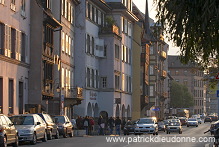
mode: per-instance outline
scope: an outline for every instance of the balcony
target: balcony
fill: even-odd
[[[68,86],[65,90],[64,94],[65,100],[64,99],[65,103],[65,106],[73,105],[77,105],[82,103],[81,102],[83,99],[82,100],[83,96],[83,88],[77,87],[72,87],[68,88]]]
[[[161,51],[160,55],[161,59],[165,60],[167,57],[167,55],[165,51]]]
[[[120,37],[121,37],[119,31],[119,27],[118,27],[115,25],[107,25],[109,26],[102,27],[100,30],[100,34],[114,34]]]
[[[161,78],[165,79],[167,76],[167,72],[164,70],[162,70],[161,73]]]

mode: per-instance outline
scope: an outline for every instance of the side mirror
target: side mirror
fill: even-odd
[[[40,125],[42,123],[38,122],[37,121],[37,125]]]

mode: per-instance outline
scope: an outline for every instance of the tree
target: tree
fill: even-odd
[[[182,63],[187,63],[190,61],[200,63],[204,68],[208,68],[211,58],[216,59],[214,63],[219,64],[219,0],[155,0],[157,7],[157,15],[158,23],[162,25],[164,32],[168,35],[168,39],[173,41],[176,46],[180,47],[180,51],[181,51],[180,55]]]
[[[178,83],[178,82],[173,81],[171,82],[170,95],[170,103],[171,107],[178,108],[186,108],[190,107],[194,105],[193,98],[193,97],[186,86]]]

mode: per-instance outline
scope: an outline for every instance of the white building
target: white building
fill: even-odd
[[[28,100],[27,98],[28,94],[28,82],[29,60],[29,41],[30,31],[29,27],[30,23],[30,1],[20,0],[0,0],[0,13],[1,11],[0,20],[0,68],[1,66],[0,75],[0,113],[9,114],[15,114],[24,113],[24,104],[26,104]]]

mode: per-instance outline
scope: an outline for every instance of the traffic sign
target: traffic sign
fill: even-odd
[[[160,111],[160,108],[153,108],[155,109],[151,109],[154,111]]]

